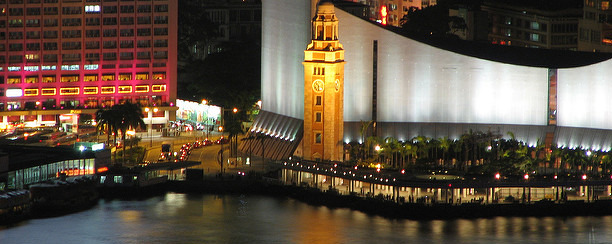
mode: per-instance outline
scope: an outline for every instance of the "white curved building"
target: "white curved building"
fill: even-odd
[[[406,140],[419,135],[435,138],[447,137],[454,139],[469,131],[495,132],[509,138],[507,132],[511,132],[519,139],[533,146],[539,141],[562,147],[581,147],[596,150],[610,150],[612,143],[612,103],[609,94],[612,90],[612,55],[607,54],[530,49],[469,43],[460,41],[453,42],[424,39],[420,41],[399,34],[393,30],[359,18],[337,8],[336,13],[339,20],[339,38],[345,49],[344,137],[346,142],[360,140],[359,128],[362,121],[377,120],[377,136]],[[303,70],[304,50],[310,39],[310,19],[315,0],[263,0],[262,94],[263,110],[270,113],[303,120]],[[259,123],[259,130],[270,131],[275,129]],[[290,137],[275,133],[282,138]],[[374,42],[378,44],[374,53]]]

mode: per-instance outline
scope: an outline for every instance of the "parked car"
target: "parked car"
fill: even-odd
[[[226,138],[224,137],[222,137],[215,142],[217,144],[226,144],[230,141]]]

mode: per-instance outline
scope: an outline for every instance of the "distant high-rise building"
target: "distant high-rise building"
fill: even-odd
[[[209,42],[202,45],[195,46],[191,48],[193,54],[200,58],[205,58],[208,54],[217,53],[223,51],[223,43],[232,42],[237,42],[249,39],[259,41],[261,38],[261,0],[188,0],[198,4],[194,5],[201,8],[203,12],[211,23],[217,26],[217,36]]]
[[[582,51],[597,52],[612,52],[612,10],[609,0],[585,0],[584,3],[582,19],[580,19],[578,45],[578,50]]]
[[[144,106],[158,107],[157,112],[145,116],[145,121],[158,127],[175,118],[176,81],[177,19],[177,1],[171,0],[140,1],[60,0],[0,0],[0,117],[0,129],[19,124],[27,126],[61,126],[68,131],[78,128],[80,114],[94,114],[96,110],[129,101]]]
[[[582,15],[581,9],[578,6],[569,4],[563,5],[552,5],[547,8],[543,8],[534,6],[524,6],[490,1],[483,3],[482,10],[488,13],[490,28],[488,36],[488,40],[494,44],[538,48],[568,50],[577,50],[578,46],[578,36],[577,31],[578,27],[578,23]]]

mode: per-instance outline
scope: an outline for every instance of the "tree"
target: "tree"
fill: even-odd
[[[237,153],[238,135],[243,135],[244,133],[242,126],[241,120],[240,120],[238,115],[234,113],[233,113],[225,119],[224,131],[228,132],[229,133],[228,138],[229,136],[230,146],[230,155],[232,155],[236,156]]]
[[[96,127],[97,131],[106,131],[107,136],[107,140],[106,144],[110,146],[110,137],[112,133],[112,132],[116,131],[115,124],[116,126],[116,120],[119,118],[116,118],[115,114],[109,109],[99,109],[96,113],[96,123],[97,123]]]
[[[446,160],[446,155],[448,152],[451,146],[452,141],[446,137],[444,137],[439,139],[439,146],[441,150],[442,148],[442,154],[443,152],[442,159],[443,160],[445,167],[447,163]]]
[[[178,55],[180,60],[191,61],[198,58],[197,56],[193,56],[193,51],[204,52],[212,43],[215,38],[219,36],[218,30],[218,26],[208,19],[202,6],[201,6],[199,1],[178,1],[180,5],[178,5],[180,14],[178,20],[179,23],[178,28]]]
[[[132,129],[141,128],[146,128],[146,125],[143,119],[144,117],[142,110],[139,104],[134,104],[128,101],[126,103],[113,106],[111,109],[116,115],[117,118],[120,118],[117,124],[117,128],[121,133],[121,141],[125,142],[127,131]],[[125,159],[125,144],[123,147],[123,159]]]
[[[401,145],[398,141],[398,140],[392,137],[387,137],[386,139],[385,137],[385,142],[383,145],[383,155],[385,155],[385,157],[390,158],[392,167],[397,168],[398,166],[397,154],[401,149]]]
[[[372,123],[373,121],[369,120],[371,121],[361,121],[360,128],[360,140],[361,138],[360,145],[360,159],[363,160],[365,159],[365,154],[366,156],[365,149],[365,140],[367,131],[369,127]]]

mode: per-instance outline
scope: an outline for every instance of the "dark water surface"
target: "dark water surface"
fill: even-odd
[[[346,209],[331,209],[309,205],[290,199],[243,195],[227,196],[183,194],[168,193],[168,194],[139,201],[113,200],[101,200],[98,205],[86,211],[59,217],[29,220],[8,228],[0,228],[0,244],[23,243],[458,243],[612,243],[612,216],[596,217],[545,218],[525,217],[501,217],[482,219],[434,220],[430,221],[392,220]]]

